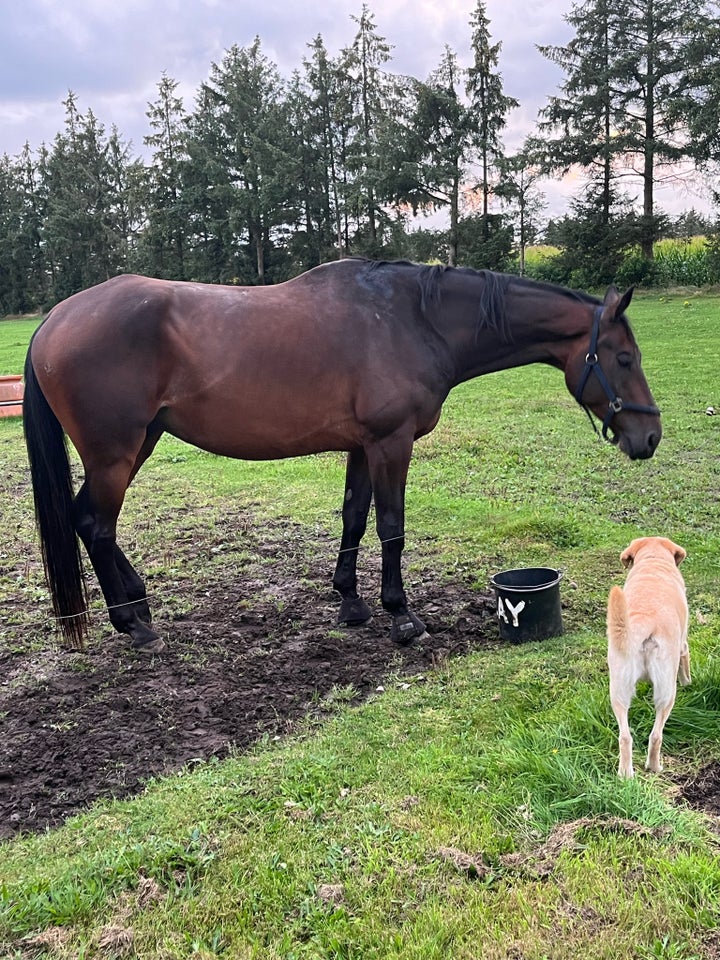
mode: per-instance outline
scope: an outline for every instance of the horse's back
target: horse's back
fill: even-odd
[[[251,459],[289,456],[361,445],[368,430],[391,431],[411,415],[420,417],[419,432],[436,413],[437,405],[420,383],[419,371],[435,362],[415,333],[412,296],[392,282],[390,276],[358,262],[346,261],[320,267],[283,284],[269,287],[239,287],[176,282],[124,275],[75,295],[52,310],[32,347],[32,361],[42,388],[74,442],[98,442],[101,431],[113,435],[127,425],[156,423],[163,429],[212,452]]]

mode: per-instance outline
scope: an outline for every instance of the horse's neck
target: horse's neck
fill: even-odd
[[[579,308],[584,305],[542,287],[536,288],[515,288],[508,293],[505,305],[507,320],[505,335],[500,330],[463,319],[453,339],[453,347],[458,383],[484,374],[540,362],[564,369],[568,357],[580,338],[585,337],[589,329],[587,311]]]

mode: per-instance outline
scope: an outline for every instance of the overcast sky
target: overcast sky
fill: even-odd
[[[309,42],[320,33],[331,56],[352,42],[357,26],[350,17],[360,15],[363,0],[186,0],[0,0],[0,154],[18,155],[27,140],[34,151],[64,127],[63,101],[71,89],[76,95],[81,113],[90,108],[108,130],[114,122],[123,138],[132,141],[135,153],[143,152],[143,136],[149,132],[145,113],[148,102],[156,99],[158,82],[164,71],[179,84],[178,91],[190,112],[198,87],[231,45],[247,46],[259,35],[265,55],[277,64],[284,77],[301,66]],[[563,74],[537,52],[536,44],[564,44],[573,35],[564,20],[573,0],[545,0],[541,3],[520,3],[516,0],[486,0],[492,42],[501,42],[500,65],[505,93],[520,101],[520,108],[512,113],[503,138],[508,151],[516,150],[536,123],[538,111],[557,90]],[[379,33],[394,47],[388,69],[423,79],[438,65],[446,44],[456,52],[462,65],[470,65],[470,19],[476,0],[375,0],[369,3]],[[702,204],[696,196],[680,196],[677,190],[659,195],[659,203],[671,213]],[[564,197],[579,185],[544,183],[550,215],[564,206]]]

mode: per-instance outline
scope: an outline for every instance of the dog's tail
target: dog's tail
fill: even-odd
[[[611,588],[609,595],[607,614],[607,632],[609,645],[618,652],[624,652],[627,646],[627,608],[625,594],[621,587],[616,585]]]

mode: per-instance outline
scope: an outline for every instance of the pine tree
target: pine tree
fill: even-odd
[[[643,187],[643,210],[641,244],[643,255],[651,260],[656,236],[654,186],[662,172],[668,170],[673,174],[673,166],[693,154],[685,136],[686,122],[676,114],[675,103],[683,99],[690,82],[690,69],[698,54],[698,49],[705,46],[711,23],[703,3],[696,0],[624,0],[615,39],[619,54],[615,75],[619,86],[616,109],[616,122],[621,145],[629,159],[639,158]]]
[[[204,195],[195,198],[207,206],[202,216],[210,232],[209,240],[215,247],[215,279],[231,279],[242,274],[238,249],[245,243],[249,245],[254,265],[254,282],[266,283],[266,259],[279,228],[295,221],[298,213],[291,209],[291,199],[296,196],[294,178],[296,171],[288,134],[290,128],[285,86],[275,65],[262,52],[260,39],[247,48],[231,47],[219,65],[213,63],[210,80],[201,87],[198,110],[191,123],[192,137],[189,147],[196,192]]]
[[[146,113],[152,132],[144,137],[144,144],[152,150],[150,162],[147,167],[147,224],[143,238],[145,270],[152,275],[182,280],[186,278],[185,255],[185,232],[187,228],[182,200],[182,175],[187,156],[186,146],[187,120],[182,99],[176,93],[178,82],[163,73],[158,85],[158,98],[149,104]]]
[[[560,88],[562,94],[550,98],[541,114],[544,118],[539,129],[546,134],[557,133],[556,137],[545,142],[546,169],[566,171],[576,163],[589,170],[591,183],[600,185],[600,221],[608,225],[611,217],[611,200],[615,193],[613,186],[615,176],[613,160],[622,150],[614,135],[613,121],[614,111],[612,79],[616,56],[613,43],[616,27],[613,11],[617,5],[606,0],[585,0],[573,6],[565,21],[575,29],[575,36],[565,47],[539,46],[540,52],[563,69],[567,76]]]
[[[322,37],[318,34],[309,46],[312,55],[303,61],[304,69],[302,85],[307,127],[307,136],[313,156],[318,191],[319,219],[317,226],[318,240],[318,255],[324,258],[330,255],[345,255],[349,242],[345,198],[346,194],[347,174],[344,164],[353,117],[349,78],[342,72],[339,62],[329,57]]]
[[[484,0],[479,0],[469,22],[472,29],[471,48],[473,55],[473,63],[469,70],[466,89],[469,100],[469,115],[474,121],[473,139],[479,161],[480,173],[480,188],[482,196],[483,238],[488,239],[490,226],[488,217],[491,186],[491,172],[497,167],[502,156],[502,144],[500,135],[507,122],[507,114],[519,105],[517,100],[504,94],[501,74],[498,68],[501,43],[492,44]]]
[[[674,100],[672,108],[672,121],[678,125],[687,124],[689,150],[693,159],[711,178],[715,203],[720,207],[720,4],[715,0],[709,0],[703,20],[704,28],[695,38],[688,52],[689,57],[686,86],[680,97]]]
[[[378,232],[378,220],[381,215],[377,194],[378,172],[378,139],[383,117],[390,111],[391,81],[383,67],[391,58],[391,45],[378,33],[374,18],[367,5],[363,4],[360,17],[351,17],[359,28],[351,45],[342,52],[341,69],[349,79],[355,108],[354,129],[347,147],[347,166],[352,177],[350,202],[355,208],[358,230],[361,235],[366,225],[367,236],[363,251],[373,256],[379,255],[381,247]]]
[[[78,109],[76,96],[71,91],[63,104],[66,109],[65,130],[57,135],[51,148],[43,158],[40,168],[47,197],[43,231],[43,240],[53,281],[53,298],[59,299],[113,276],[124,269],[127,243],[123,230],[128,226],[118,214],[125,200],[119,193],[126,187],[119,183],[110,158],[111,148],[102,125],[90,109],[84,116]],[[126,149],[115,132],[112,150],[122,154],[123,162],[128,162]]]
[[[529,137],[519,152],[514,155],[503,158],[500,165],[501,173],[500,181],[496,191],[503,203],[515,213],[515,235],[519,256],[519,272],[521,276],[525,274],[525,255],[526,247],[535,241],[538,233],[538,217],[547,205],[537,185],[544,175],[542,166],[538,159],[538,145]]]
[[[0,158],[0,314],[23,313],[41,308],[47,299],[47,277],[41,235],[43,213],[42,194],[38,180],[38,164],[34,159],[27,142],[20,155],[12,159],[5,155]]]
[[[565,69],[566,78],[561,87],[562,96],[551,98],[545,112],[545,130],[560,134],[550,145],[550,165],[562,169],[576,163],[590,170],[601,169],[601,176],[591,176],[593,204],[598,200],[596,184],[601,183],[601,209],[605,224],[610,224],[610,197],[619,195],[612,182],[620,175],[639,174],[643,190],[643,213],[638,227],[643,255],[650,260],[659,223],[655,207],[654,189],[663,169],[673,176],[675,164],[693,154],[686,135],[686,121],[679,109],[689,85],[692,65],[697,60],[698,50],[706,45],[710,23],[703,0],[640,0],[587,0],[574,6],[566,21],[575,28],[575,37],[564,47],[540,47],[541,52]]]
[[[458,63],[456,54],[446,46],[438,66],[422,84],[416,80],[411,89],[411,102],[405,110],[399,110],[386,119],[381,152],[384,194],[396,204],[409,204],[415,212],[448,208],[449,218],[447,256],[449,265],[457,264],[461,184],[466,172],[468,155],[471,145],[471,132],[468,111],[460,96],[464,75]]]

